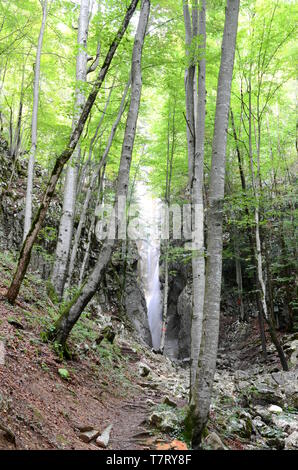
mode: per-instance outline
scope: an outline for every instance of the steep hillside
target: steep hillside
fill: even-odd
[[[100,432],[112,425],[108,449],[156,449],[173,447],[184,448],[187,444],[187,433],[184,425],[188,388],[188,370],[153,352],[135,334],[129,325],[124,325],[113,311],[101,313],[93,303],[74,330],[70,342],[71,359],[67,361],[61,359],[54,346],[44,342],[44,333],[51,325],[57,313],[56,308],[46,295],[44,282],[32,275],[27,276],[18,302],[13,308],[2,298],[13,267],[11,256],[2,254],[0,260],[1,281],[0,286],[0,339],[5,346],[5,358],[0,367],[0,449],[102,449],[93,442],[85,442],[84,430],[94,429]],[[210,420],[204,446],[208,448],[250,449],[257,448],[291,448],[297,444],[297,409],[298,403],[297,372],[284,373],[280,371],[272,351],[272,367],[265,367],[256,363],[256,355],[249,355],[249,345],[243,371],[240,363],[249,333],[251,347],[256,346],[256,336],[231,319],[223,317],[222,327],[227,334],[223,333]],[[288,352],[298,338],[287,338]]]

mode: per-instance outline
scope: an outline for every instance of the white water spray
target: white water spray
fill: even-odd
[[[148,319],[152,340],[152,345],[154,349],[160,348],[162,320],[162,303],[160,287],[159,274],[160,242],[157,228],[160,215],[158,199],[153,199],[149,193],[145,184],[139,181],[136,186],[136,191],[141,212],[140,216],[141,222],[145,228],[146,237],[137,241],[137,245],[140,257],[139,264],[141,277],[143,283],[147,307]]]

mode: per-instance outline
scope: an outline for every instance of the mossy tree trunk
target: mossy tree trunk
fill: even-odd
[[[223,207],[225,176],[225,162],[230,99],[238,21],[239,8],[240,0],[228,0],[226,9],[221,58],[217,90],[217,95],[213,142],[207,222],[208,226],[207,249],[206,278],[203,317],[203,325],[200,351],[196,373],[196,380],[192,392],[190,411],[193,426],[192,433],[192,446],[195,450],[200,448],[204,430],[208,420],[217,355],[219,330],[220,308],[222,269],[222,259],[223,239],[222,235],[223,215]]]

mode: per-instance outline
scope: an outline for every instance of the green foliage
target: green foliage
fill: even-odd
[[[59,368],[58,371],[59,374],[62,379],[66,380],[70,380],[70,375],[67,369],[61,368]]]

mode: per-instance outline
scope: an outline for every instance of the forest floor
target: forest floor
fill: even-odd
[[[103,315],[90,310],[86,312],[73,331],[70,346],[73,356],[71,360],[64,361],[49,343],[44,342],[44,332],[52,323],[57,314],[57,308],[47,297],[44,282],[31,274],[27,275],[18,300],[13,307],[3,298],[14,264],[10,256],[1,254],[0,259],[0,339],[5,345],[5,359],[0,367],[0,429],[0,449],[86,449],[101,450],[94,442],[83,442],[81,433],[88,428],[102,432],[107,426],[112,425],[108,448],[115,450],[142,449],[187,448],[187,437],[183,431],[188,392],[188,370],[164,357],[155,354],[138,340],[128,325],[124,327],[113,311]],[[224,316],[221,323],[221,339],[214,391],[205,448],[245,449],[296,448],[298,432],[298,374],[294,369],[286,374],[281,371],[274,350],[269,346],[268,360],[265,364],[260,353],[260,342],[255,321],[245,326],[236,322],[234,317]],[[105,324],[111,324],[116,334],[113,345],[105,340],[98,345],[96,340]],[[293,336],[282,338],[288,354],[292,354],[293,345],[298,338]]]

